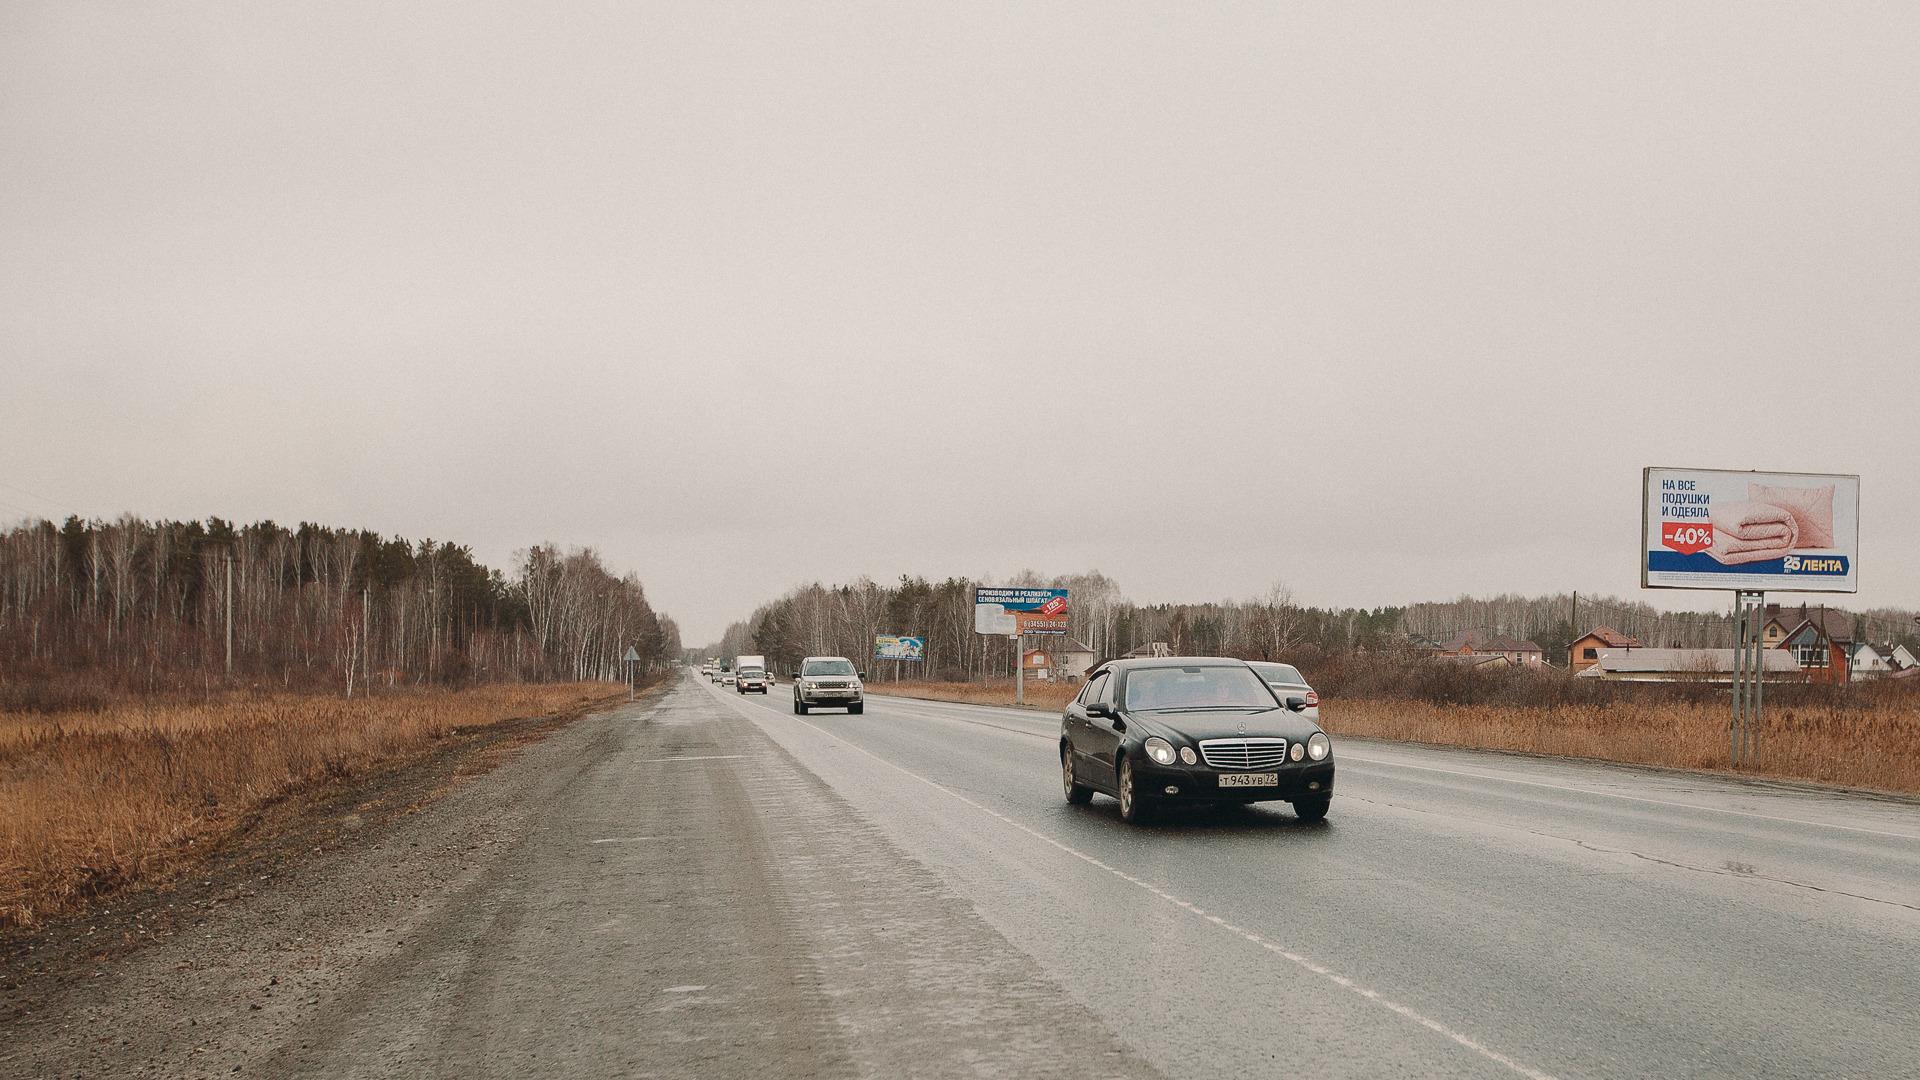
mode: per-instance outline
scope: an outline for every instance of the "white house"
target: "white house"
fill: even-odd
[[[1898,669],[1892,659],[1893,648],[1886,645],[1876,646],[1870,643],[1862,642],[1856,645],[1851,662],[1851,681],[1863,681],[1883,677]]]
[[[1852,680],[1857,681],[1882,677],[1920,665],[1920,660],[1907,645],[1861,643],[1856,647],[1852,669]]]

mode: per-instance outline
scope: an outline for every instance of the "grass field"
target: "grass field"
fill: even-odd
[[[1363,699],[1328,702],[1322,706],[1322,722],[1330,733],[1489,749],[1509,750],[1689,769],[1728,771],[1730,710],[1726,703],[1673,701],[1532,707],[1504,705],[1448,706],[1416,701]],[[1800,705],[1770,706],[1765,710],[1757,760],[1738,773],[1920,794],[1920,696],[1907,694],[1904,700],[1887,696],[1868,706]]]
[[[1335,699],[1322,704],[1322,723],[1330,733],[1474,748],[1517,751],[1688,769],[1727,771],[1729,708],[1725,701],[1652,700],[1534,706],[1499,704],[1446,705],[1400,698]],[[1766,709],[1758,759],[1739,773],[1920,794],[1920,694],[1884,694],[1846,705],[1827,703],[1771,705]],[[1012,704],[1011,681],[975,683],[868,683],[869,692],[991,705]],[[1078,689],[1077,684],[1045,683],[1027,685],[1028,704],[1051,711],[1059,711]]]
[[[866,689],[871,694],[916,697],[989,705],[1012,706],[1015,700],[1015,683],[1008,679],[982,682],[866,682]],[[1078,692],[1079,683],[1027,682],[1025,693],[1027,706],[1058,712]]]
[[[95,710],[43,713],[0,713],[0,924],[0,928],[30,926],[127,885],[165,879],[260,808],[301,791],[420,753],[456,730],[571,710],[615,692],[609,684],[499,685],[456,691],[422,691],[353,699],[303,695],[236,696],[196,702],[128,701]]]

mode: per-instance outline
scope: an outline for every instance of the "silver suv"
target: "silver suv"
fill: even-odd
[[[793,710],[796,715],[806,715],[810,709],[818,707],[845,707],[849,714],[859,715],[864,711],[863,672],[856,670],[852,662],[844,657],[830,656],[811,656],[804,659],[793,674]]]

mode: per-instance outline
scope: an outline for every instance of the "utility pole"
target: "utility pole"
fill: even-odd
[[[371,668],[370,625],[370,585],[363,585],[362,638],[363,662],[362,667],[363,685],[366,695],[371,696]]]

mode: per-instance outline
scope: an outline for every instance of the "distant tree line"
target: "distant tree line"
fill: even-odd
[[[1070,589],[1072,633],[1102,659],[1117,657],[1139,646],[1163,641],[1175,655],[1219,655],[1288,661],[1312,673],[1354,655],[1388,653],[1414,654],[1468,630],[1532,640],[1543,648],[1549,663],[1563,664],[1572,641],[1600,624],[1634,636],[1650,647],[1728,647],[1734,630],[1728,611],[1663,612],[1645,604],[1600,595],[1498,596],[1375,608],[1324,608],[1298,604],[1283,584],[1249,600],[1139,605],[1125,598],[1116,582],[1099,572],[1053,577],[1028,571],[987,582],[956,576],[937,582],[910,576],[885,586],[864,577],[848,585],[805,585],[757,608],[748,618],[729,626],[721,641],[695,654],[728,657],[745,653],[763,654],[782,672],[805,655],[845,655],[873,669],[876,677],[963,680],[1011,676],[1014,653],[1010,641],[973,633],[973,594],[976,586],[1050,586]],[[1859,639],[1904,641],[1920,646],[1911,612],[1881,609],[1856,614]],[[917,665],[871,662],[875,634],[910,634],[926,638],[925,661]],[[1051,639],[1034,637],[1027,646],[1043,646]]]
[[[637,577],[613,575],[593,551],[536,546],[523,553],[510,578],[477,562],[465,546],[304,523],[291,529],[272,523],[148,521],[127,515],[113,521],[31,522],[0,534],[0,684],[79,675],[117,689],[152,690],[235,684],[361,692],[399,685],[554,679],[618,679],[630,645],[651,665],[678,655],[681,646],[674,622],[653,610]]]
[[[1140,645],[1163,641],[1177,654],[1232,655],[1255,659],[1291,658],[1324,648],[1375,649],[1399,647],[1400,609],[1318,609],[1298,605],[1283,586],[1247,601],[1143,605],[1127,600],[1113,580],[1098,572],[1052,577],[1026,571],[988,582],[955,576],[938,582],[908,576],[889,586],[864,578],[847,585],[804,585],[756,609],[748,619],[730,625],[720,641],[695,654],[729,657],[745,653],[765,654],[777,670],[787,670],[805,655],[845,655],[877,670],[878,677],[953,680],[1011,677],[1016,659],[1013,645],[1007,638],[978,635],[974,630],[974,592],[977,586],[1048,586],[1070,590],[1070,635],[1102,658],[1117,657]],[[909,634],[927,639],[922,663],[870,663],[876,634]],[[1059,641],[1031,636],[1029,648]]]

